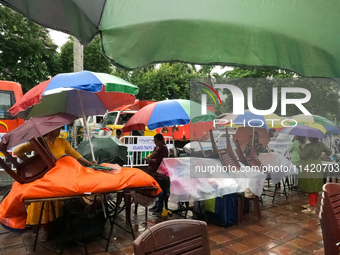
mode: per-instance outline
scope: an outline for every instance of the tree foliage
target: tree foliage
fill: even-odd
[[[43,81],[56,74],[60,71],[60,65],[58,61],[57,45],[54,44],[50,38],[48,30],[40,26],[8,8],[0,4],[0,79],[18,82],[22,85],[24,92]]]
[[[110,73],[113,71],[111,63],[107,60],[101,52],[99,36],[97,36],[90,45],[84,48],[83,53],[83,60],[84,70],[93,71],[93,72]],[[62,72],[73,72],[73,37],[70,37],[68,41],[61,47],[60,60],[62,67]]]
[[[111,63],[102,55],[99,37],[96,37],[90,46],[84,48],[84,70],[113,74],[131,82],[141,88],[137,98],[144,100],[191,99],[197,102],[201,102],[201,94],[207,92],[207,87],[199,85],[200,80],[209,85],[222,82],[236,85],[242,90],[247,100],[247,87],[253,87],[253,104],[255,108],[264,110],[270,108],[272,104],[272,87],[278,87],[278,105],[276,113],[281,115],[281,96],[280,92],[282,87],[299,87],[308,89],[313,97],[305,106],[311,113],[326,117],[331,120],[340,119],[340,85],[334,81],[327,79],[304,79],[292,72],[277,69],[260,67],[237,67],[220,75],[213,72],[214,65],[206,65],[199,67],[194,65],[174,62],[155,65],[133,71],[128,71],[113,67]],[[73,72],[73,42],[72,37],[62,46],[60,55],[56,50],[57,46],[52,41],[47,30],[8,8],[0,5],[0,79],[14,81],[20,83],[23,87],[24,92],[43,81],[61,72]],[[232,112],[233,99],[229,90],[224,90],[222,95],[223,105],[221,105],[211,90],[208,98],[208,104],[214,105],[216,114]],[[287,109],[287,116],[301,113],[297,107],[289,105]],[[304,95],[297,93],[290,93],[288,98],[298,98]],[[245,99],[245,109],[248,103]]]

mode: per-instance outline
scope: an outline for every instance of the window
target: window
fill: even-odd
[[[125,125],[130,119],[134,114],[135,113],[124,113],[119,116],[118,125]]]
[[[289,135],[284,133],[279,133],[279,134],[276,139],[276,142],[291,142],[293,137],[293,135]]]
[[[107,114],[107,115],[104,120],[103,122],[103,126],[109,125],[113,125],[115,124],[118,113],[119,112],[114,112]]]
[[[102,124],[103,122],[103,117],[101,116],[97,116],[96,123]]]
[[[0,119],[14,119],[17,117],[12,116],[9,111],[9,110],[15,102],[14,93],[11,91],[1,91],[0,89]]]

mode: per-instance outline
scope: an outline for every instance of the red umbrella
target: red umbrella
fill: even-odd
[[[241,149],[244,150],[247,144],[252,141],[253,134],[256,132],[258,134],[259,140],[259,144],[260,142],[263,146],[265,148],[268,144],[270,140],[269,135],[265,128],[242,127],[239,127],[237,131],[233,138],[233,140],[235,143],[238,139]]]
[[[61,113],[63,114],[51,115],[49,116],[32,118],[26,121],[21,125],[15,129],[8,133],[3,136],[0,143],[0,148],[8,150],[18,145],[26,142],[33,137],[39,137],[44,135],[56,129],[66,125],[74,121],[78,117],[65,113]]]

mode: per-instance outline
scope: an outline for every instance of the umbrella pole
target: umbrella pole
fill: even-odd
[[[89,130],[87,126],[85,114],[82,101],[80,96],[80,92],[78,89],[77,93],[78,91],[78,97],[79,101],[82,111],[83,115],[84,127],[86,130],[89,140],[90,147],[92,156],[92,160],[95,161],[95,158],[92,144]]]
[[[254,136],[255,130],[254,132],[255,128],[253,127],[252,141],[252,145],[254,146]]]
[[[88,127],[87,127],[85,114],[83,112],[83,116],[84,126],[86,130],[89,140],[90,148],[91,150],[92,160],[95,161],[94,151],[93,150],[93,146],[91,140],[89,129]]]
[[[173,146],[174,146],[173,150],[174,154],[174,157],[177,157],[177,153],[175,145],[174,132],[173,127],[171,127],[172,136],[173,142]]]

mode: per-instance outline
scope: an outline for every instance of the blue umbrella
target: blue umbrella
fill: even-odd
[[[286,127],[279,131],[281,133],[286,133],[290,135],[294,135],[307,137],[322,138],[327,138],[327,136],[320,130],[303,124],[302,125],[298,125],[294,127]]]
[[[326,134],[329,135],[335,135],[340,134],[340,130],[339,127],[334,126],[330,126],[324,125],[324,129],[325,128],[327,132]]]

